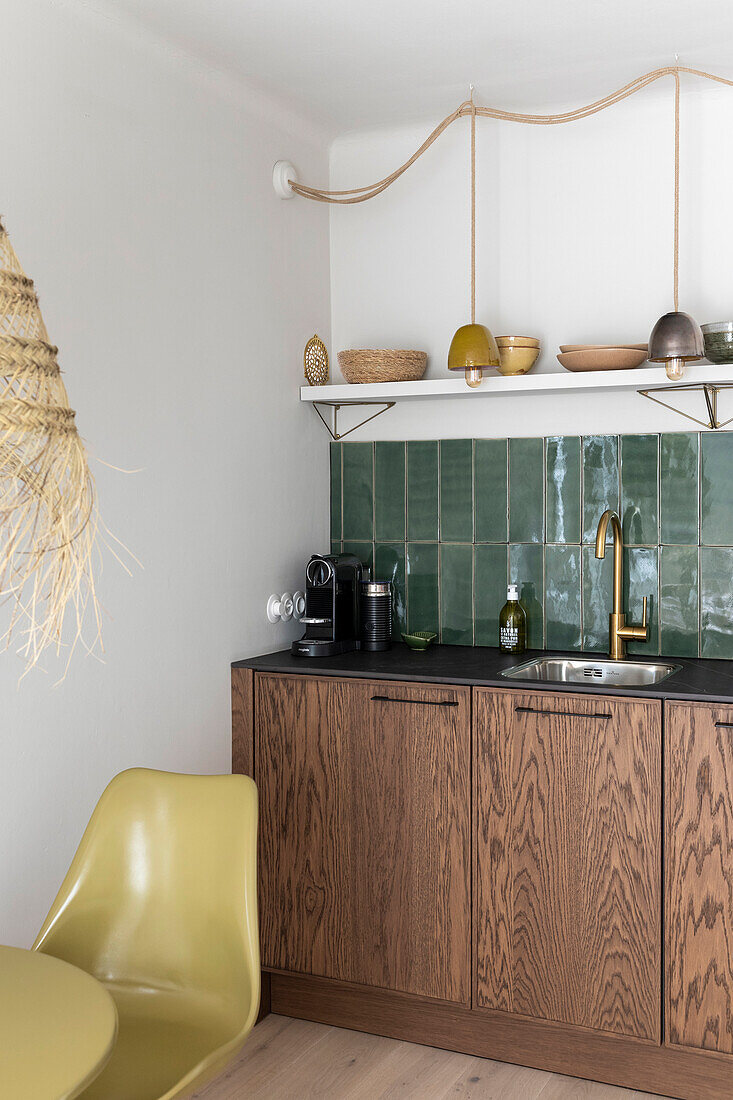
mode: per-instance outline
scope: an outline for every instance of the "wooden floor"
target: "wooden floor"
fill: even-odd
[[[194,1095],[193,1100],[397,1100],[443,1100],[450,1097],[465,1100],[640,1100],[651,1094],[623,1089],[381,1037],[270,1014],[256,1028],[242,1051],[219,1078]]]

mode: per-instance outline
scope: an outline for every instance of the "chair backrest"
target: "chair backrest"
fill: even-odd
[[[241,775],[199,776],[132,768],[114,778],[100,797],[65,879],[33,948],[69,961],[104,981],[214,995],[246,1022],[258,1009],[260,972],[256,895],[257,790],[253,780]]]

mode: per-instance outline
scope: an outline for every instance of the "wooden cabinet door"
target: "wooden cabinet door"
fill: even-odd
[[[475,820],[474,906],[475,934],[475,1006],[660,1041],[661,917],[661,703],[584,695],[542,694],[476,689],[474,695],[475,749],[474,778]]]
[[[261,930],[263,965],[464,1003],[470,998],[470,688],[257,674],[256,703],[256,775],[260,793]]]
[[[733,1053],[733,708],[706,704],[666,703],[665,873],[666,1033],[669,1044]]]

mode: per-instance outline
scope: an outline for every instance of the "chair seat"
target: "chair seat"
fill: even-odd
[[[102,1073],[82,1095],[82,1100],[169,1100],[188,1091],[188,1082],[194,1079],[198,1083],[225,1062],[236,1045],[240,1027],[233,1010],[227,1014],[219,1000],[207,999],[189,992],[144,988],[113,983],[103,983],[116,1003],[119,1020],[118,1040],[113,1055]]]

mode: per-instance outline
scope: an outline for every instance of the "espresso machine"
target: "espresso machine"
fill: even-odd
[[[312,555],[306,567],[305,612],[301,619],[306,628],[303,638],[292,643],[291,651],[293,655],[307,657],[326,657],[359,649],[359,594],[363,571],[362,563],[354,554]]]

